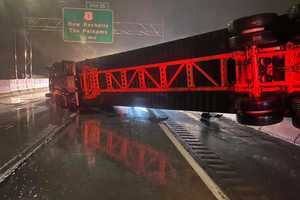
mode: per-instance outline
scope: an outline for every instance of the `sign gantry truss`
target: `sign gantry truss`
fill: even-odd
[[[24,17],[24,25],[25,29],[24,33],[25,47],[25,77],[32,77],[32,43],[29,32],[32,31],[42,31],[49,32],[53,31],[55,32],[59,31],[63,31],[63,20],[60,18],[52,18],[30,17]],[[149,24],[133,22],[113,22],[113,35],[131,36],[154,37],[164,39],[163,28],[163,24]]]
[[[163,25],[159,24],[149,24],[134,22],[113,22],[113,34],[115,35],[136,36],[155,37],[159,37],[163,38]],[[62,31],[63,29],[63,20],[60,18],[48,18],[30,17],[26,17],[25,20],[25,29],[28,31]]]

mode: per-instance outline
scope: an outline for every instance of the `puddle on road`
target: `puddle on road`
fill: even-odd
[[[0,186],[0,199],[7,199],[87,199],[173,199],[199,199],[204,200],[215,199],[196,174],[168,140],[158,125],[147,120],[147,112],[139,109],[119,108],[116,115],[95,114],[91,115],[84,115],[79,118],[50,144],[30,159],[24,167]]]

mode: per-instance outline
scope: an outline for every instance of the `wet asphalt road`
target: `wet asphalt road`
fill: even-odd
[[[299,195],[300,187],[300,147],[288,143],[272,137],[259,131],[237,124],[237,123],[225,118],[206,120],[200,121],[200,114],[195,112],[163,111],[167,116],[183,126],[193,135],[197,138],[209,149],[213,152],[235,171],[238,178],[248,185],[241,192],[245,200],[250,192],[255,189],[262,199],[281,200],[293,200],[300,199]],[[222,185],[223,190],[231,190],[231,185],[229,181]],[[208,166],[206,171],[210,171],[211,176],[215,175],[215,169],[212,169]],[[215,182],[222,184],[219,180],[223,177],[215,176]],[[259,199],[258,197],[253,199]]]
[[[44,98],[44,93],[38,93],[34,94],[29,94],[16,97],[0,98],[0,149],[1,147],[0,156],[0,166],[2,166],[8,162],[12,158],[19,153],[25,148],[30,146],[33,142],[43,134],[43,131],[51,126],[62,125],[62,119],[68,116],[70,114],[63,110],[59,110],[54,107],[49,101]]]
[[[0,185],[0,199],[70,199],[74,200],[79,199],[196,199],[208,200],[215,198],[197,175],[179,153],[164,134],[156,122],[149,121],[148,110],[136,108],[118,108],[114,113],[101,111],[96,113],[81,115],[69,126],[63,131],[50,143],[36,153],[17,171]],[[43,124],[47,121],[40,121],[43,117],[39,117],[37,124]],[[18,135],[23,134],[19,129],[15,129]],[[46,113],[50,113],[50,109]]]
[[[149,110],[141,108],[118,107],[113,111],[98,111],[90,113],[81,114],[66,128],[58,134],[51,142],[40,149],[15,172],[0,185],[0,199],[47,199],[51,200],[70,199],[196,199],[204,200],[215,198],[198,176],[180,154],[161,129]],[[199,122],[199,113],[163,110],[164,115],[181,125],[191,134],[200,140],[206,148],[213,152],[225,163],[234,169],[238,178],[226,177],[231,181],[242,180],[248,184],[245,188],[240,185],[242,197],[236,199],[253,199],[248,197],[253,189],[259,192],[261,196],[254,199],[290,200],[298,199],[300,188],[300,148],[270,137],[258,131],[241,126],[227,119],[213,119],[209,122],[205,121]],[[4,165],[14,156],[27,147],[31,145],[34,140],[42,135],[43,131],[51,126],[59,126],[70,116],[70,112],[56,108],[40,94],[8,99],[0,99],[0,166]],[[222,177],[215,175],[218,171],[201,161],[202,165],[213,179],[225,192],[230,192],[232,185],[227,182],[222,182]]]

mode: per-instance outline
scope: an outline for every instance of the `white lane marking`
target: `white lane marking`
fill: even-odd
[[[167,126],[162,123],[159,124],[159,125],[164,132],[184,158],[185,158],[190,165],[202,180],[208,188],[218,200],[231,200],[212,179],[205,171],[194,159],[184,147],[178,142],[176,138],[171,132]]]
[[[8,130],[8,129],[16,127],[15,126],[15,124],[7,124],[4,128],[4,130]],[[2,128],[1,126],[0,128]]]
[[[0,171],[0,184],[7,178],[12,174],[29,158],[36,152],[44,145],[50,142],[56,134],[68,126],[77,115],[76,113],[70,115],[70,117],[66,122],[59,126],[50,124],[48,127],[41,131],[44,133],[35,141],[30,145],[24,149],[19,153],[7,162],[1,166]]]
[[[73,113],[68,116],[71,118],[73,118],[77,116],[79,114],[77,113]]]
[[[193,114],[187,111],[182,112],[191,118],[197,121],[201,120],[200,119],[200,116],[196,117],[195,114]]]

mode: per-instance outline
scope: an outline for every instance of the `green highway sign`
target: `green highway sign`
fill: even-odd
[[[89,43],[113,43],[113,34],[112,30],[113,18],[113,14],[112,10],[89,9],[73,8],[63,8],[63,20],[64,24],[63,37],[64,41],[74,42]]]

